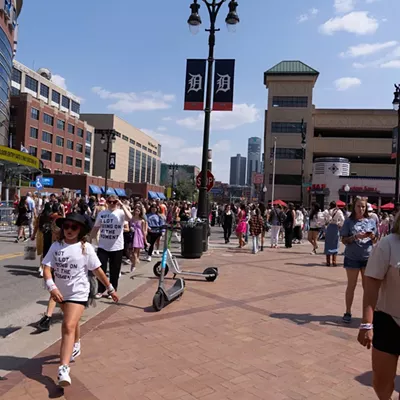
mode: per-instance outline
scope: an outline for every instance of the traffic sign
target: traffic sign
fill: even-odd
[[[208,192],[213,188],[215,181],[214,175],[210,172],[212,171],[207,170],[207,192]],[[198,189],[200,189],[201,185],[201,178],[202,172],[200,171],[196,178],[196,184]]]
[[[39,175],[36,179],[35,185],[37,190],[39,190],[39,191],[43,189],[43,184],[42,179],[44,179],[40,176]]]

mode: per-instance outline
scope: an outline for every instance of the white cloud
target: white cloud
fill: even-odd
[[[219,153],[226,152],[230,151],[231,147],[231,142],[232,141],[224,139],[226,140],[221,140],[215,143],[212,147],[213,153]]]
[[[148,91],[140,93],[130,92],[111,92],[100,87],[93,87],[92,92],[96,94],[101,98],[105,100],[111,100],[111,104],[107,105],[110,110],[119,111],[125,113],[131,113],[137,111],[144,111],[166,109],[170,108],[172,103],[175,99],[175,95],[169,94],[164,94],[161,92],[156,92]]]
[[[165,117],[161,119],[164,121],[172,121],[173,120],[172,117]]]
[[[379,23],[377,19],[369,15],[369,13],[365,11],[355,11],[340,17],[331,18],[322,25],[320,27],[320,32],[328,35],[332,35],[336,32],[343,31],[360,35],[374,34],[377,30],[379,26]]]
[[[311,18],[316,16],[319,12],[319,10],[315,8],[311,8],[307,13],[301,14],[297,19],[299,24],[305,22]]]
[[[355,87],[361,85],[361,80],[357,78],[351,77],[343,77],[334,81],[335,88],[339,91],[345,91],[353,87]]]
[[[400,60],[400,46],[397,46],[397,47],[385,55],[385,56],[375,60],[369,62],[363,63],[353,63],[353,67],[358,69],[367,68],[393,68],[393,65],[397,65],[397,61]]]
[[[60,87],[65,90],[67,90],[66,79],[63,77],[59,75],[55,74],[56,75],[52,75],[51,81],[56,85]]]
[[[335,0],[334,3],[334,7],[336,12],[339,13],[347,13],[353,10],[355,7],[356,0]]]
[[[211,126],[214,131],[223,130],[231,130],[243,125],[253,123],[260,120],[260,110],[256,108],[254,104],[250,105],[246,104],[234,104],[232,112],[213,112],[211,115]],[[188,129],[202,131],[204,128],[204,113],[200,113],[195,117],[189,117],[175,121],[177,124]]]
[[[157,129],[157,131],[163,132],[161,131],[167,131],[167,128],[163,126],[159,126]]]
[[[361,44],[354,46],[350,46],[346,52],[339,53],[341,57],[350,57],[354,58],[362,56],[366,56],[374,54],[386,49],[396,46],[398,42],[396,41],[387,41],[389,42],[380,43],[366,44],[368,43]]]
[[[379,66],[382,68],[399,68],[400,70],[400,60],[392,60],[385,63],[383,63]]]

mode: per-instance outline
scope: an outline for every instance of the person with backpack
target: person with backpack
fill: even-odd
[[[277,204],[272,208],[272,209],[269,215],[269,222],[271,226],[271,248],[278,248],[279,236],[280,230],[284,221],[286,216],[285,215],[282,211],[281,205]]]

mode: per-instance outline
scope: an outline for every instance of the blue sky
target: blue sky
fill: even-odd
[[[20,20],[17,60],[31,68],[47,67],[56,75],[55,80],[83,99],[82,112],[115,113],[132,124],[156,137],[163,144],[163,161],[195,164],[200,166],[203,124],[201,113],[183,110],[184,81],[186,58],[207,58],[207,33],[202,29],[196,36],[190,33],[186,22],[190,12],[189,7],[191,0],[121,0],[114,2],[103,0],[71,0],[67,1],[42,0],[38,1],[25,1]],[[400,81],[400,36],[397,32],[400,13],[400,0],[238,0],[238,11],[241,21],[234,33],[227,31],[224,21],[228,9],[227,4],[222,7],[218,25],[222,29],[217,35],[215,58],[236,58],[234,112],[213,112],[211,131],[211,146],[213,150],[214,172],[217,180],[228,181],[230,156],[239,153],[246,155],[248,136],[263,136],[263,123],[267,92],[263,84],[263,72],[284,59],[299,59],[321,72],[314,93],[314,104],[320,108],[390,108],[393,97],[393,84]],[[205,5],[200,10],[204,28],[208,27]]]

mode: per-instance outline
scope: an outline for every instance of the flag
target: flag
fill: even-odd
[[[206,68],[206,60],[202,59],[188,59],[187,63],[185,85],[185,89],[184,110],[195,110],[200,111],[204,109],[205,78]]]
[[[235,60],[216,60],[215,64],[214,81],[214,90],[213,111],[233,111],[234,78]]]
[[[29,151],[25,148],[23,144],[21,143],[20,147],[20,151],[26,153],[28,153],[29,155]]]

